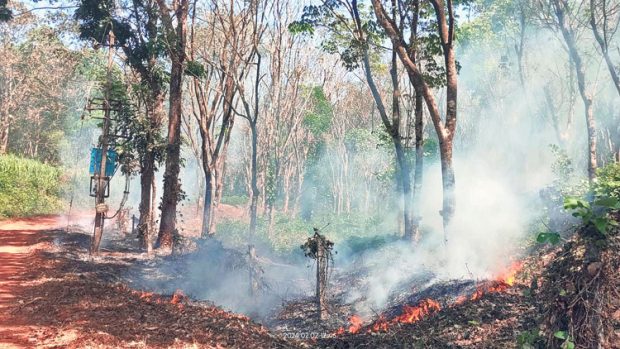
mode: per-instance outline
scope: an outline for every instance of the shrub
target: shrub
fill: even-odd
[[[620,210],[620,166],[615,162],[597,170],[597,179],[592,183],[591,192],[582,197],[566,196],[564,200],[564,209],[571,212],[573,216],[581,219],[584,225],[593,227],[603,236],[607,235],[611,228],[619,225],[612,215]],[[543,233],[538,236],[538,242],[557,242],[558,239],[555,233]]]
[[[231,195],[227,196],[223,196],[220,203],[235,206],[243,206],[248,204],[249,202],[249,197],[245,195]]]
[[[248,223],[227,219],[223,219],[222,221],[217,223],[216,231],[219,238],[228,245],[241,248],[242,246],[247,245],[247,236],[249,228]]]
[[[41,163],[35,160],[27,159],[11,155],[1,155],[0,160],[0,217],[14,217],[56,213],[62,208],[62,202],[60,198],[62,187],[62,172],[60,168]]]
[[[597,177],[594,184],[594,191],[596,195],[601,196],[606,196],[615,198],[620,200],[620,163],[612,163],[597,170]]]
[[[299,251],[299,247],[307,238],[312,236],[312,228],[322,228],[321,233],[334,242],[336,251],[341,251],[345,254],[358,253],[370,249],[377,248],[398,238],[394,235],[396,226],[390,226],[386,221],[391,223],[391,219],[378,216],[369,216],[362,214],[344,214],[340,215],[328,214],[317,216],[310,222],[297,217],[291,217],[281,213],[276,213],[274,219],[271,232],[266,218],[259,218],[255,240],[256,244],[273,251],[281,257],[296,259],[303,256]],[[243,249],[247,243],[249,223],[230,220],[224,220],[217,224],[217,236],[228,246]]]

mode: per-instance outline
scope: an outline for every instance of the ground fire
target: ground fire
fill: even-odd
[[[168,301],[167,296],[156,294],[152,292],[140,291],[133,291],[133,293],[138,295],[140,299],[141,299],[158,304],[164,304],[168,303],[172,304],[177,305],[179,309],[183,309],[184,305],[189,299],[181,290],[176,290]]]
[[[422,319],[426,316],[441,310],[440,304],[434,300],[430,299],[424,299],[417,305],[405,305],[403,308],[402,314],[388,321],[384,314],[380,315],[379,319],[375,321],[368,327],[367,332],[372,332],[387,331],[391,324],[400,323],[413,323]],[[363,326],[363,321],[361,317],[357,315],[354,315],[349,318],[350,325],[348,329],[348,333],[353,334],[358,333]],[[345,330],[343,326],[336,331],[336,334],[344,334]]]
[[[432,299],[428,298],[422,300],[416,305],[403,305],[401,314],[388,320],[385,314],[381,314],[378,319],[367,326],[366,332],[384,332],[388,330],[390,326],[398,323],[411,324],[421,320],[430,315],[440,311],[442,308],[439,302]],[[467,301],[474,301],[482,298],[485,294],[499,292],[503,292],[515,284],[517,273],[521,270],[523,266],[521,262],[514,262],[497,276],[496,280],[487,281],[478,286],[476,290],[473,294],[459,296],[450,306],[460,305]],[[353,334],[359,333],[363,326],[364,321],[359,315],[352,315],[349,319],[350,324],[348,328],[340,327],[334,334],[341,335],[346,333]]]
[[[498,277],[494,280],[485,282],[478,286],[474,293],[468,296],[464,295],[459,296],[454,303],[454,305],[462,304],[468,300],[473,301],[478,300],[488,293],[503,292],[515,284],[517,274],[522,268],[523,264],[520,262],[513,262],[510,266],[500,273]]]

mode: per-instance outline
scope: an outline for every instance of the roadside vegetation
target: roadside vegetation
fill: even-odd
[[[12,155],[0,155],[0,218],[15,217],[24,217],[36,215],[59,213],[65,206],[63,199],[63,191],[65,187],[66,179],[62,168],[42,163],[36,160],[24,158]]]

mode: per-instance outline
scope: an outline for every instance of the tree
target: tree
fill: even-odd
[[[455,179],[452,161],[453,141],[456,129],[457,119],[457,67],[454,41],[455,19],[453,1],[449,0],[445,3],[441,0],[430,0],[435,16],[436,34],[431,37],[440,48],[444,59],[443,69],[445,73],[446,91],[446,110],[445,121],[443,120],[428,77],[421,72],[408,48],[416,45],[416,41],[407,43],[402,30],[398,27],[396,14],[404,15],[400,13],[393,13],[390,17],[381,0],[372,0],[374,11],[378,21],[385,30],[406,70],[415,89],[421,92],[425,101],[438,138],[441,162],[443,191],[443,206],[442,213],[444,228],[444,236],[446,240],[448,227],[455,210]]]
[[[84,57],[84,52],[67,47],[60,39],[62,32],[60,28],[45,25],[33,26],[35,18],[24,15],[9,22],[0,24],[0,94],[0,154],[11,153],[38,159],[47,163],[59,164],[61,159],[59,154],[63,139],[70,130],[68,126],[71,115],[69,104],[72,98],[81,97],[81,91],[74,88],[74,79],[79,72],[80,64]]]
[[[619,28],[620,22],[620,5],[617,1],[609,0],[590,0],[590,19],[589,21],[592,31],[607,65],[612,81],[619,95],[620,95],[620,78],[616,66],[611,58],[610,49],[613,48],[611,44],[614,40],[614,36]]]
[[[392,86],[391,113],[389,113],[379,90],[373,74],[371,60],[371,49],[373,45],[380,45],[381,33],[374,22],[360,14],[360,9],[356,0],[350,1],[323,1],[321,6],[306,6],[302,20],[289,26],[293,32],[313,32],[313,26],[322,26],[331,32],[331,38],[322,45],[330,52],[338,52],[345,66],[351,70],[359,67],[360,63],[383,124],[392,141],[396,155],[396,160],[398,168],[398,187],[400,188],[403,205],[402,213],[404,225],[404,236],[410,238],[415,235],[411,210],[411,186],[409,161],[406,155],[400,128],[402,121],[400,106],[401,93],[397,75],[398,65],[395,52],[392,56],[390,67],[390,75]],[[339,12],[340,8],[345,8],[345,15]]]
[[[157,245],[161,248],[172,248],[175,234],[177,234],[176,223],[177,204],[181,200],[183,195],[179,181],[181,140],[180,136],[182,115],[184,62],[186,62],[186,25],[189,9],[189,0],[174,0],[171,7],[163,0],[157,0],[164,31],[165,44],[171,61],[169,96],[168,134],[167,138],[166,161],[164,176],[164,184],[161,207],[161,217]]]
[[[244,114],[239,114],[247,120],[250,128],[251,138],[251,175],[250,210],[249,248],[253,249],[258,220],[258,201],[260,194],[260,190],[258,186],[258,144],[259,132],[258,128],[259,106],[260,97],[259,92],[261,77],[261,68],[262,58],[260,53],[258,47],[263,31],[256,26],[254,26],[252,51],[249,57],[256,56],[255,69],[255,76],[253,88],[253,107],[246,96],[246,91],[243,83],[238,83],[239,95],[243,104]],[[255,23],[258,23],[259,13],[259,2],[253,4],[254,10]],[[265,17],[265,12],[263,9],[261,17],[261,24]],[[250,64],[249,61],[244,64]]]
[[[321,68],[310,64],[314,51],[307,49],[298,37],[291,34],[287,29],[294,11],[291,2],[279,1],[274,3],[273,11],[275,19],[268,28],[264,44],[265,50],[268,54],[267,58],[265,84],[267,92],[264,97],[263,116],[260,127],[262,136],[259,140],[259,179],[264,189],[261,194],[261,203],[268,222],[269,233],[272,232],[277,203],[281,200],[281,208],[283,212],[298,212],[301,204],[301,198],[307,173],[309,154],[313,145],[315,134],[310,130],[314,114],[310,111],[313,98],[306,94],[309,90],[302,84],[311,76],[322,76]],[[304,204],[311,204],[313,200],[304,200]]]
[[[4,22],[8,21],[12,19],[12,13],[11,9],[8,8],[8,0],[0,0],[0,22]]]
[[[588,140],[588,167],[587,171],[589,180],[592,182],[596,175],[597,161],[597,134],[593,110],[593,97],[586,80],[586,68],[584,64],[583,57],[578,48],[577,41],[577,31],[579,28],[579,21],[577,17],[576,9],[572,7],[568,0],[552,0],[548,2],[540,1],[534,2],[539,10],[539,15],[545,24],[561,33],[564,43],[568,50],[569,57],[573,64],[574,70],[577,80],[578,89],[584,106],[584,112],[587,130]]]
[[[236,109],[238,94],[253,62],[258,53],[258,42],[263,30],[261,16],[263,3],[259,1],[248,2],[242,7],[237,7],[233,3],[223,4],[215,0],[211,4],[211,11],[206,11],[205,16],[209,22],[209,27],[192,25],[189,73],[191,77],[190,89],[192,97],[192,111],[198,124],[202,143],[201,152],[202,164],[205,175],[205,190],[202,229],[202,236],[206,237],[215,233],[215,208],[221,199],[226,157],[236,114],[240,113]],[[253,113],[241,114],[250,118],[255,118]],[[191,16],[196,17],[195,13]]]

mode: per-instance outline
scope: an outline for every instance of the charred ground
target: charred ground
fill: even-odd
[[[89,236],[81,233],[68,233],[63,230],[2,229],[3,252],[17,247],[21,253],[11,253],[13,269],[2,269],[6,279],[16,281],[5,285],[6,309],[0,320],[3,345],[14,347],[48,346],[71,347],[231,347],[282,348],[305,347],[336,348],[543,348],[547,345],[561,347],[564,341],[553,336],[565,328],[574,340],[586,347],[591,335],[601,331],[607,335],[605,347],[616,348],[619,342],[618,265],[611,253],[618,239],[616,234],[602,249],[599,260],[584,259],[584,238],[575,236],[562,247],[539,248],[522,261],[512,286],[497,280],[452,280],[421,288],[414,284],[395,292],[389,306],[371,316],[352,321],[355,311],[338,290],[329,297],[329,319],[319,324],[316,320],[316,307],[311,297],[291,297],[284,299],[270,314],[259,316],[260,325],[246,316],[230,313],[208,302],[193,300],[180,291],[159,294],[143,289],[141,280],[131,280],[137,269],[171,271],[161,266],[176,265],[175,273],[183,275],[183,263],[178,262],[189,256],[159,257],[150,260],[128,247],[122,252],[105,252],[96,259],[89,258],[87,252]],[[605,318],[594,323],[582,315],[589,310],[588,305],[604,307]],[[362,284],[361,275],[337,275],[337,284]],[[229,250],[226,260],[243,263],[242,257]],[[419,311],[410,321],[400,321],[408,311]],[[417,308],[429,300],[437,303],[421,311]],[[222,268],[243,268],[233,262]]]

